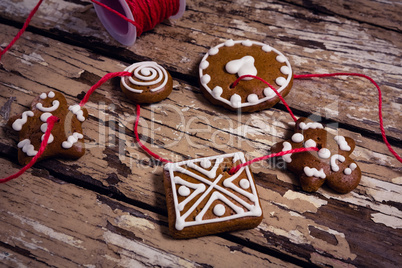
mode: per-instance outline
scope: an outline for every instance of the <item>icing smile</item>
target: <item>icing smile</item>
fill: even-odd
[[[54,111],[59,107],[60,103],[58,100],[56,100],[52,102],[52,106],[48,107],[43,107],[43,104],[42,103],[38,103],[36,104],[36,108],[40,110],[40,111],[47,112],[52,112]]]

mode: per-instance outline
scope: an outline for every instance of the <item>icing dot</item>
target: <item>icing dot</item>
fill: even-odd
[[[288,75],[290,72],[290,68],[287,66],[282,66],[280,69],[281,73],[286,74],[284,75]]]
[[[179,187],[178,192],[180,196],[188,196],[190,193],[190,189],[187,187],[183,185]]]
[[[51,90],[48,94],[49,99],[50,98],[54,98],[55,97],[55,93],[52,91]]]
[[[241,179],[239,183],[240,187],[244,189],[248,189],[250,186],[250,182],[246,179]]]
[[[237,94],[235,94],[231,96],[230,101],[233,107],[235,108],[239,108],[241,105],[241,96]]]
[[[331,153],[329,149],[325,148],[321,148],[318,152],[318,156],[323,159],[326,159],[330,157],[331,155]]]
[[[264,95],[269,98],[272,98],[276,96],[276,93],[270,88],[268,87],[264,89]]]
[[[202,75],[201,82],[203,84],[208,84],[209,83],[211,79],[210,75],[206,74],[203,76]]]
[[[231,39],[227,40],[224,44],[226,44],[224,45],[230,47],[234,45],[234,41]]]
[[[255,94],[250,94],[247,98],[248,102],[253,103],[257,103],[259,100],[258,96]]]
[[[316,147],[316,142],[314,140],[310,139],[308,140],[304,143],[305,148],[314,147]]]
[[[292,137],[293,138],[291,138],[293,142],[298,143],[302,142],[304,139],[304,138],[303,134],[299,133],[295,133]]]
[[[347,168],[344,170],[344,174],[346,175],[350,175],[352,172],[353,171],[349,168]]]
[[[212,165],[211,161],[208,159],[204,159],[202,160],[201,160],[200,164],[202,168],[207,169],[211,167]]]
[[[252,42],[250,40],[246,40],[242,42],[242,45],[249,47],[252,46]]]
[[[277,85],[281,86],[285,84],[286,83],[286,79],[283,77],[277,77],[275,81]]]
[[[49,117],[53,115],[52,114],[47,112],[43,113],[40,117],[40,119],[42,122],[46,122]]]
[[[200,67],[203,71],[205,69],[209,66],[209,62],[205,60],[200,63]]]
[[[272,50],[272,48],[268,45],[264,45],[263,47],[262,45],[262,50],[265,52],[271,52]]]
[[[287,59],[283,56],[282,55],[278,55],[276,58],[277,61],[281,63],[284,63],[286,60]]]
[[[222,204],[218,204],[214,207],[213,212],[216,216],[220,216],[219,217],[224,215],[225,213],[225,208]]]
[[[353,163],[351,163],[349,167],[353,170],[357,168],[357,164]]]
[[[46,93],[42,93],[40,96],[41,99],[46,99],[47,97]]]
[[[210,55],[216,55],[219,51],[220,50],[216,47],[214,47],[212,48],[208,51],[209,56]]]
[[[216,86],[212,91],[212,94],[216,97],[220,97],[223,92],[223,90],[220,86]]]

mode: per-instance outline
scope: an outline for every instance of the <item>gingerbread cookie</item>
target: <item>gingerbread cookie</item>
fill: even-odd
[[[288,169],[299,176],[301,185],[303,190],[309,192],[317,191],[324,183],[337,192],[342,193],[348,193],[357,187],[361,178],[361,171],[356,162],[351,159],[350,155],[356,146],[354,140],[348,137],[340,136],[335,136],[326,131],[324,127],[321,123],[311,121],[305,118],[301,118],[296,122],[295,131],[290,140],[278,143],[273,146],[271,150],[274,153],[304,147],[317,147],[320,151],[305,152],[286,155],[282,157],[285,162]]]
[[[122,90],[130,100],[138,104],[149,104],[158,102],[168,97],[172,91],[173,85],[173,81],[171,75],[161,66],[154,62],[149,61],[145,62],[141,62],[133,64],[124,70],[132,73],[132,76],[126,77],[122,77],[120,85]]]
[[[33,100],[30,111],[25,111],[20,115],[11,117],[7,124],[15,130],[19,132],[18,155],[18,160],[21,165],[27,164],[37,153],[42,141],[47,128],[47,120],[52,114],[61,120],[55,124],[51,132],[46,149],[38,160],[45,159],[51,157],[63,157],[73,159],[77,159],[85,153],[84,138],[82,131],[82,124],[88,116],[87,110],[78,105],[68,106],[64,95],[58,92],[51,91],[42,94]]]
[[[258,42],[248,40],[238,41],[229,40],[210,49],[208,53],[203,57],[199,66],[199,74],[202,91],[207,99],[214,104],[223,106],[231,110],[240,110],[244,112],[252,112],[270,108],[276,104],[279,100],[275,92],[264,83],[256,79],[250,78],[244,78],[235,88],[230,87],[237,78],[244,75],[252,75],[260,77],[276,88],[282,96],[286,96],[289,92],[293,83],[293,77],[291,65],[288,60],[282,53],[268,45]]]
[[[248,167],[244,167],[238,170],[233,176],[226,172],[233,166],[246,162],[243,153],[237,153],[222,155],[166,164],[164,168],[164,180],[168,213],[169,229],[174,238],[190,238],[223,232],[254,228],[262,221],[262,211],[257,191],[252,174]]]

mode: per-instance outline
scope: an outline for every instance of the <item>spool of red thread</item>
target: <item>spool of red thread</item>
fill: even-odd
[[[94,1],[94,7],[98,17],[103,25],[112,37],[122,44],[128,46],[132,46],[135,42],[137,37],[144,31],[150,30],[139,20],[138,23],[143,29],[137,29],[137,26],[130,22],[129,20],[137,22],[135,17],[138,15],[146,19],[161,21],[168,18],[177,19],[183,15],[186,7],[186,0],[162,0],[167,4],[171,4],[178,5],[177,12],[174,14],[167,14],[169,10],[163,15],[161,11],[158,16],[163,16],[166,15],[166,17],[155,18],[156,15],[151,12],[146,8],[136,8],[139,10],[132,10],[133,3],[134,4],[138,5],[138,1],[145,5],[151,6],[152,4],[157,5],[157,2],[153,3],[155,0],[97,0],[98,2],[107,6],[116,11],[128,19],[127,20],[117,15]],[[166,7],[161,6],[157,8],[164,10]],[[142,12],[147,12],[147,14],[138,14]],[[151,25],[155,22],[150,22]]]

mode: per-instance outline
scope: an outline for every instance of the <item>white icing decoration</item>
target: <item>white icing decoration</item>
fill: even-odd
[[[51,115],[52,117],[52,114],[47,112],[43,113],[40,117],[40,120],[43,122],[47,122],[47,120]]]
[[[283,147],[282,151],[287,151],[292,150],[292,145],[288,142],[284,141],[286,142],[283,142]],[[291,163],[292,162],[291,155],[293,154],[287,154],[282,156],[283,160],[287,163]]]
[[[241,106],[241,96],[237,94],[233,94],[230,99],[230,104],[231,102],[232,107],[236,108],[240,108]]]
[[[49,99],[50,98],[54,98],[55,97],[55,93],[52,91],[51,90],[48,94]]]
[[[325,148],[321,148],[318,152],[318,156],[323,159],[328,159],[331,155],[331,153],[329,149]]]
[[[351,149],[351,148],[348,144],[344,136],[335,136],[334,139],[337,143],[340,149],[344,151],[350,151]]]
[[[241,179],[239,183],[240,187],[244,189],[246,189],[250,188],[250,182],[246,179]]]
[[[239,153],[190,160],[177,163],[169,163],[165,165],[164,169],[168,171],[171,179],[172,189],[176,189],[177,185],[183,185],[196,190],[178,204],[178,194],[176,190],[173,190],[173,200],[175,208],[176,219],[175,228],[181,230],[188,226],[192,226],[224,221],[251,216],[262,216],[262,211],[258,199],[255,184],[250,183],[250,191],[245,191],[233,183],[240,175],[246,175],[247,180],[252,183],[252,177],[248,166],[240,168],[235,174],[228,178],[223,183],[223,187],[219,182],[223,179],[223,174],[215,174],[215,178],[205,177],[201,176],[186,167],[200,166],[196,165],[205,159],[211,162],[215,162],[214,168],[218,166],[225,159],[233,158],[241,161],[241,163],[245,163],[244,153]],[[218,199],[225,210],[225,206],[229,207],[234,211],[233,215],[225,216],[220,205],[214,212],[216,205],[212,207]],[[175,174],[183,174],[190,177],[195,180],[199,181],[199,183],[191,183],[186,181]],[[206,203],[196,217],[193,219],[188,216],[199,208],[200,204],[206,201]],[[216,218],[204,219],[204,215],[210,210],[217,216]],[[190,202],[191,201],[192,206],[182,213],[184,206]],[[209,171],[203,170],[196,170],[204,175]],[[247,202],[245,198],[249,198]]]
[[[228,39],[230,40],[225,41],[225,44],[224,42],[225,46],[229,47],[234,46],[235,43],[234,42],[232,39]]]
[[[43,104],[42,103],[38,103],[36,104],[36,108],[43,112],[51,112],[55,111],[59,107],[60,103],[58,100],[54,100],[52,103],[52,106],[48,107],[43,107]]]
[[[282,86],[282,85],[286,84],[286,78],[282,77],[277,77],[275,81],[275,82],[278,86]]]
[[[207,74],[201,77],[201,82],[204,86],[205,85],[209,83],[211,79],[210,75]]]
[[[221,95],[214,95],[212,90],[207,84],[211,81],[211,77],[207,74],[204,73],[203,65],[200,64],[199,69],[199,75],[202,85],[207,92],[213,97],[217,100],[236,109],[260,104],[269,100],[277,96],[270,88],[264,89],[264,97],[259,99],[257,103],[252,103],[246,100],[245,102],[239,103],[235,102],[235,106],[233,106],[231,100],[225,98]],[[253,45],[260,46],[264,51],[270,48],[272,52],[276,53],[279,56],[283,56],[279,59],[284,59],[285,66],[288,67],[289,73],[285,75],[286,82],[276,90],[281,93],[289,84],[293,76],[292,73],[292,69],[290,63],[286,57],[279,51],[263,43],[247,40],[241,40],[239,41],[233,41],[233,45],[237,44],[248,45]],[[225,42],[215,47],[210,49],[208,53],[205,54],[201,62],[206,61],[211,54],[211,50],[217,53],[221,47],[225,46],[226,42]],[[208,81],[202,81],[205,79],[204,75],[208,75]]]
[[[290,72],[290,70],[288,66],[282,66],[280,69],[281,73],[285,75],[288,75]]]
[[[322,129],[324,128],[322,124],[317,122],[312,122],[304,123],[306,122],[301,122],[299,125],[300,129],[304,130],[311,129]]]
[[[47,123],[43,123],[40,128],[42,132],[45,133],[47,129],[48,124]],[[48,140],[47,144],[48,143],[49,144],[53,142],[54,140],[54,136],[51,134],[50,133]],[[41,141],[45,140],[44,139],[45,134],[43,134],[41,137]]]
[[[292,138],[291,138],[293,142],[298,143],[302,142],[304,139],[304,138],[303,134],[299,133],[294,133],[296,134],[293,134]]]
[[[345,169],[344,172],[345,175],[349,175],[351,174],[353,170],[357,168],[357,165],[355,163],[351,163],[348,168]]]
[[[24,139],[17,144],[18,148],[22,148],[22,150],[26,155],[32,157],[30,156],[34,156],[39,152],[35,150],[33,145],[32,145],[30,140],[28,139]]]
[[[341,162],[344,162],[345,161],[345,157],[341,155],[337,154],[334,154],[331,158],[330,162],[331,168],[331,170],[335,172],[339,171],[340,168],[339,167],[336,162],[337,160]]]
[[[247,100],[251,103],[257,103],[259,99],[257,95],[255,94],[250,94],[247,98]]]
[[[67,141],[65,141],[62,143],[62,147],[65,149],[68,149],[72,147],[74,143],[78,142],[78,140],[83,138],[83,135],[81,133],[75,132],[67,138]]]
[[[307,140],[304,144],[304,147],[307,148],[311,147],[315,147],[317,146],[315,141],[311,139]]]
[[[204,70],[205,69],[209,66],[209,62],[205,60],[200,63],[200,68]]]
[[[278,55],[276,58],[277,61],[281,63],[283,63],[287,60],[286,59],[283,55]]]
[[[211,161],[207,159],[202,159],[204,160],[201,160],[200,164],[202,168],[207,169],[211,167],[212,165]]]
[[[19,119],[15,120],[13,124],[12,123],[12,128],[16,131],[20,131],[25,123],[27,122],[28,118],[29,117],[33,117],[34,115],[35,114],[31,111],[26,111],[22,113],[21,119]]]
[[[228,73],[233,74],[237,74],[239,77],[245,75],[252,75],[256,76],[257,74],[257,70],[255,66],[254,65],[255,59],[251,56],[245,56],[240,59],[233,60],[228,62],[225,66],[225,69]],[[241,79],[244,80],[251,80],[254,78],[248,77]]]
[[[311,168],[306,166],[305,168],[304,166],[304,173],[309,177],[313,177],[313,176],[318,178],[325,179],[326,177],[326,176],[322,168],[319,170],[318,170],[315,168]]]
[[[179,187],[178,192],[180,196],[184,196],[185,197],[190,195],[190,189],[186,186],[183,185]]]
[[[226,210],[224,206],[222,204],[218,204],[214,207],[213,212],[216,216],[220,216],[219,217],[224,215]]]
[[[220,97],[223,92],[223,90],[220,86],[216,86],[213,90],[212,92],[213,96],[218,97]]]
[[[76,104],[76,105],[71,106],[70,105],[68,109],[74,114],[76,115],[78,120],[82,122],[85,121],[85,116],[84,118],[83,112],[80,105]]]
[[[128,79],[132,85],[141,87],[144,86],[157,86],[154,88],[150,89],[151,92],[155,92],[163,89],[166,85],[169,79],[167,71],[161,66],[155,62],[151,61],[146,61],[142,62],[139,62],[131,65],[124,70],[133,74]],[[125,80],[123,76],[121,79],[121,83],[123,87],[132,92],[137,93],[142,93],[144,90],[134,88],[130,86],[126,83],[126,78]]]
[[[46,99],[47,97],[46,93],[42,93],[40,96],[41,99]]]
[[[208,52],[209,55],[215,55],[219,52],[219,48],[218,47],[215,47],[211,48]]]
[[[249,40],[244,40],[246,41],[242,41],[242,45],[249,47],[252,46],[253,42],[252,42]]]
[[[263,51],[266,52],[271,52],[272,51],[272,47],[268,45],[263,45],[262,48]]]

